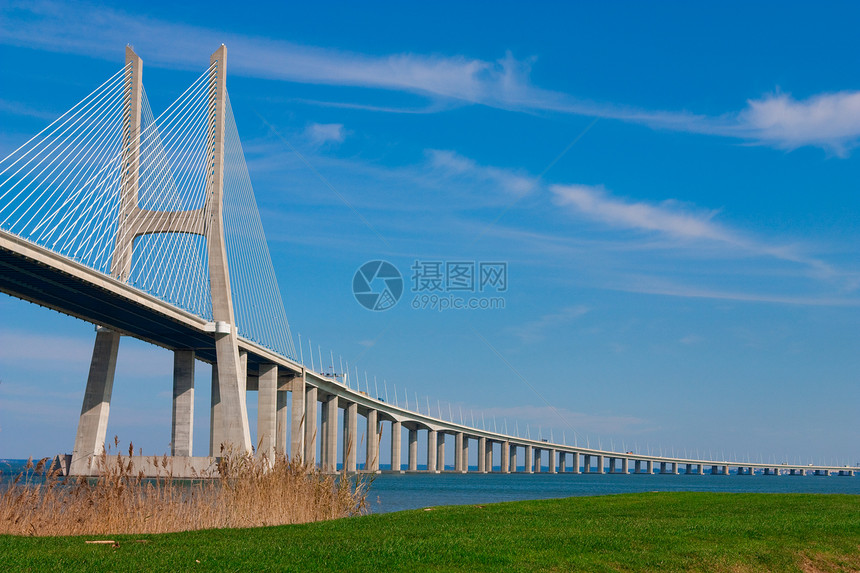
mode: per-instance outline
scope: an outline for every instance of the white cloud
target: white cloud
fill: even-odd
[[[614,227],[662,232],[682,239],[705,239],[734,242],[734,238],[726,231],[711,221],[715,212],[699,213],[686,212],[676,207],[675,202],[667,201],[657,205],[653,205],[642,202],[632,202],[610,196],[602,186],[570,185],[554,185],[550,187],[558,204],[571,207],[577,212]]]
[[[427,154],[431,167],[440,171],[449,176],[457,176],[466,177],[481,182],[490,184],[515,197],[524,196],[536,188],[537,180],[512,170],[489,166],[483,166],[471,159],[452,151],[438,150],[427,150]]]
[[[346,136],[343,124],[327,124],[311,123],[305,130],[305,137],[315,146],[321,146],[330,143],[342,143]]]
[[[523,343],[532,343],[542,340],[546,336],[548,331],[568,323],[585,314],[590,310],[586,306],[579,305],[565,308],[553,313],[546,314],[535,320],[527,323],[519,327],[508,329],[511,333],[520,338]]]
[[[751,139],[764,143],[791,149],[807,145],[817,145],[828,149],[841,156],[847,155],[848,150],[855,145],[860,134],[860,91],[845,91],[815,95],[805,100],[799,101],[786,94],[773,94],[758,100],[749,100],[748,107],[737,116],[741,131],[747,131]]]
[[[274,39],[230,33],[134,15],[98,6],[35,1],[26,3],[10,2],[0,9],[0,43],[112,59],[121,58],[121,47],[131,42],[147,64],[200,70],[212,49],[223,42],[229,46],[228,67],[230,74],[302,83],[365,87],[421,94],[439,102],[450,101],[483,105],[515,111],[546,111],[599,117],[646,125],[653,128],[724,136],[787,149],[803,146],[818,146],[843,157],[860,139],[860,92],[820,93],[800,102],[783,93],[749,100],[745,108],[713,117],[678,111],[649,110],[610,103],[591,102],[566,94],[533,86],[530,76],[535,58],[517,59],[509,52],[495,62],[466,57],[403,53],[377,56],[295,44]],[[447,109],[450,105],[437,105],[430,108]]]
[[[724,245],[755,256],[765,256],[806,266],[811,274],[822,279],[842,278],[854,285],[857,276],[840,273],[823,261],[803,254],[795,247],[767,243],[747,237],[743,233],[713,221],[717,211],[702,211],[684,207],[676,201],[668,200],[655,204],[638,201],[630,201],[612,196],[601,186],[571,185],[552,185],[550,189],[557,203],[570,208],[572,212],[611,227],[659,234],[674,240],[674,246],[691,246],[707,242]]]

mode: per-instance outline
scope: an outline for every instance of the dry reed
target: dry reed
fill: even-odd
[[[135,469],[135,459],[131,445],[128,456],[100,456],[98,478],[61,478],[56,475],[46,475],[43,483],[31,476],[44,472],[49,460],[28,463],[27,477],[20,474],[0,493],[0,534],[31,535],[36,536],[157,533],[201,529],[250,527],[319,521],[361,514],[367,512],[366,497],[370,481],[363,477],[325,475],[315,468],[280,455],[271,458],[223,451],[214,476],[190,480],[174,480],[168,456],[151,459],[161,475],[149,479]]]

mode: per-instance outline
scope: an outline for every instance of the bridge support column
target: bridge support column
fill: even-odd
[[[617,466],[616,458],[612,457],[609,457],[608,460],[609,465],[608,469],[608,473],[611,474],[615,474],[616,472],[616,464]]]
[[[461,468],[461,473],[468,473],[469,469],[469,437],[464,435],[462,452],[461,453],[462,457]]]
[[[391,421],[391,470],[402,474],[401,451],[402,427],[400,421]]]
[[[290,455],[294,460],[303,461],[307,460],[304,454],[305,445],[306,421],[305,402],[306,404],[306,391],[304,373],[292,378],[290,385],[292,403],[291,404],[291,432]]]
[[[542,460],[543,450],[538,448],[534,448],[534,463],[533,467],[534,473],[540,473],[542,466]]]
[[[510,449],[510,473],[516,473],[518,469],[517,464],[517,447],[515,444],[511,444]]]
[[[413,472],[417,472],[418,468],[417,460],[418,456],[417,454],[418,446],[418,429],[408,428],[408,471]]]
[[[223,443],[222,410],[220,396],[220,387],[218,382],[217,363],[213,363],[211,367],[212,371],[211,376],[210,422],[210,434],[209,453],[210,457],[217,457],[221,455],[220,448],[220,444]]]
[[[647,460],[646,465],[646,474],[651,475],[654,473],[654,464],[653,460]]]
[[[642,461],[640,460],[635,460],[634,463],[634,469],[633,474],[637,474],[641,473],[641,469]]]
[[[556,450],[550,448],[549,453],[548,461],[549,467],[549,473],[556,473]]]
[[[487,469],[487,440],[485,437],[481,437],[478,439],[477,462],[477,471],[480,473],[486,473],[490,470]],[[490,444],[491,448],[493,446]]]
[[[318,390],[316,387],[305,385],[306,389],[305,396],[305,429],[304,452],[304,460],[307,465],[314,466],[316,462],[317,421],[317,412]]]
[[[566,473],[566,452],[560,451],[558,453],[558,459],[559,473]]]
[[[437,461],[436,457],[438,445],[437,440],[437,432],[433,430],[428,430],[427,441],[427,472],[432,473],[438,473],[437,466]]]
[[[288,453],[287,446],[288,412],[287,408],[288,402],[288,398],[289,382],[287,376],[281,375],[278,378],[278,385],[276,397],[276,431],[275,448],[277,453],[286,457]]]
[[[672,473],[676,475],[680,474],[679,473],[679,466],[678,462],[672,462]]]
[[[487,442],[486,455],[485,469],[488,473],[494,471],[494,460],[493,458],[494,454],[493,450],[494,444],[492,441],[488,440]]]
[[[623,475],[629,475],[629,459],[625,457],[626,458],[622,458],[622,468],[621,470]]]
[[[509,441],[503,441],[500,445],[500,473],[510,473],[510,456],[511,446]]]
[[[534,473],[534,462],[533,458],[534,454],[533,447],[529,445],[525,445],[525,456],[524,471],[527,473]]]
[[[270,462],[274,460],[275,446],[277,431],[277,400],[278,366],[274,364],[261,364],[259,368],[258,387],[257,437],[258,447],[257,455],[266,455]]]
[[[727,463],[726,465],[722,466],[722,474],[725,475],[729,475],[729,467]]]
[[[347,472],[354,473],[357,471],[357,450],[358,446],[357,439],[358,435],[357,428],[357,418],[358,416],[356,403],[347,403],[344,413],[344,451],[343,455],[344,463],[344,468]]]
[[[370,409],[367,414],[366,445],[366,454],[365,471],[378,472],[379,468],[379,439],[378,416],[377,410]]]
[[[94,461],[104,450],[105,440],[120,337],[117,333],[100,327],[97,331],[75,442],[70,469],[70,475],[89,475],[95,467]]]
[[[444,432],[437,432],[437,443],[436,464],[438,472],[445,472],[445,441],[446,437]],[[456,447],[455,450],[454,458],[455,470],[457,469]]]
[[[321,464],[326,472],[337,472],[337,460],[338,456],[337,452],[338,434],[338,397],[332,394],[324,403],[322,411],[323,416],[322,433],[322,443],[324,452],[321,451]]]
[[[576,474],[580,474],[580,458],[581,454],[578,452],[573,452],[572,456],[572,460],[571,473]]]
[[[605,473],[604,462],[604,456],[602,455],[598,455],[597,458],[597,472],[595,472],[599,474],[603,474]]]
[[[192,455],[194,404],[194,384],[195,352],[191,350],[175,350],[174,355],[172,426],[171,455],[176,456],[190,457]]]
[[[454,471],[459,473],[463,472],[463,457],[464,439],[464,435],[461,431],[455,434],[454,459]]]

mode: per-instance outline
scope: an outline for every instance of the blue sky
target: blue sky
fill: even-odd
[[[596,445],[794,461],[858,463],[860,335],[859,197],[856,188],[860,134],[860,90],[854,4],[733,3],[491,4],[407,6],[398,3],[253,6],[132,2],[119,5],[37,2],[0,5],[0,156],[5,156],[118,70],[128,43],[144,60],[144,84],[156,115],[206,68],[210,53],[222,42],[228,46],[228,87],[292,331],[380,380],[431,402],[535,430]],[[0,458],[51,455],[72,447],[94,332],[90,325],[3,295],[0,307]],[[396,307],[383,312],[368,312],[352,298],[352,276],[360,265],[375,258],[391,261],[408,278],[414,261],[505,261],[510,275],[504,310],[412,310],[410,288]],[[172,355],[143,343],[123,339],[108,433],[132,440],[150,454],[168,450]],[[198,367],[196,452],[206,443],[206,367]]]

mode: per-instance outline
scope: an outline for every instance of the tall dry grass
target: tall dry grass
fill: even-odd
[[[327,475],[314,468],[277,454],[273,460],[263,456],[222,452],[216,475],[190,480],[174,480],[168,457],[152,459],[161,474],[156,478],[147,478],[133,468],[136,460],[130,445],[128,456],[100,456],[98,478],[63,478],[48,474],[43,481],[20,475],[0,494],[0,534],[44,536],[140,533],[158,533],[199,529],[252,527],[318,521],[367,513],[366,495],[371,481],[366,478]],[[28,464],[28,477],[44,471],[49,460]]]

